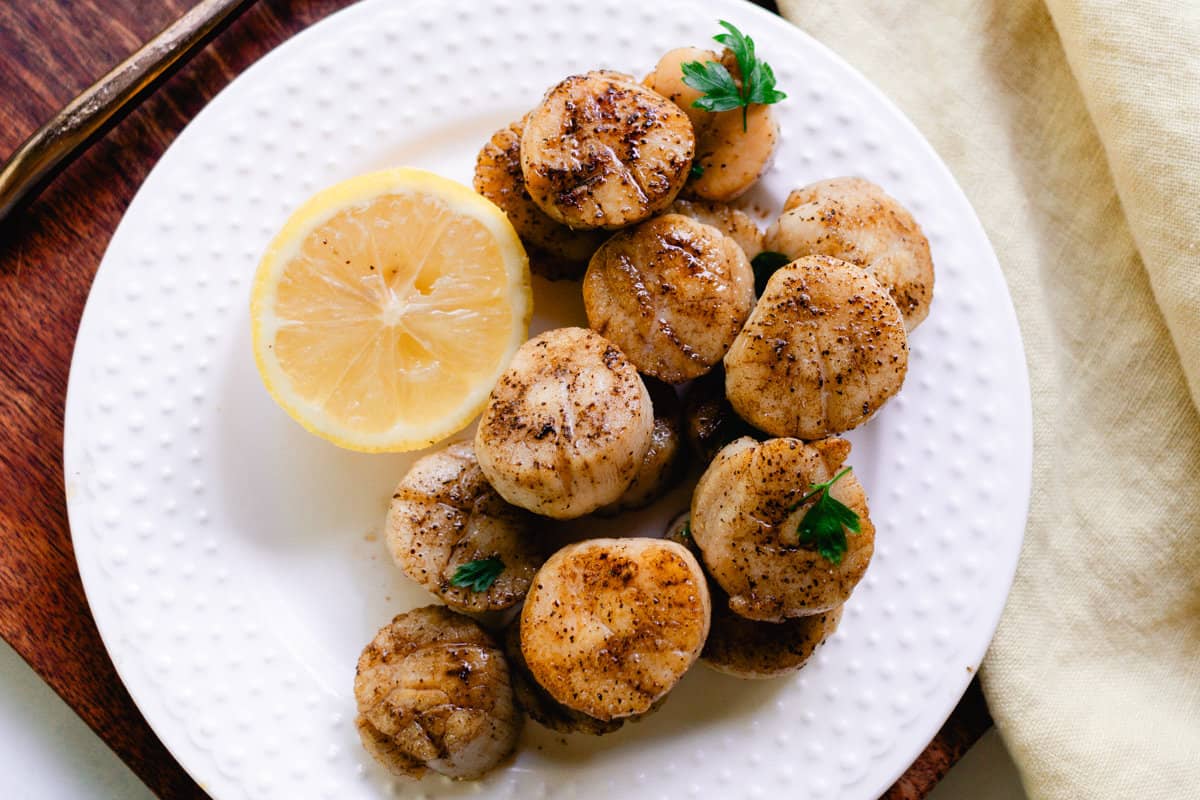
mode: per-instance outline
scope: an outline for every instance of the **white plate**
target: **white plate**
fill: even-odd
[[[1030,486],[1031,416],[1023,350],[1007,290],[984,233],[954,179],[909,122],[857,73],[785,21],[735,0],[676,3],[570,0],[441,4],[367,0],[314,26],[264,58],[220,94],[174,142],[130,206],[100,267],[79,331],[66,410],[65,469],[73,541],[92,610],[119,673],[152,726],[189,772],[216,798],[372,797],[475,794],[497,797],[745,797],[875,797],[908,766],[952,709],[982,657],[1005,600],[1020,548]],[[561,76],[600,66],[642,74],[671,46],[708,43],[720,17],[752,33],[790,98],[778,107],[783,133],[775,166],[746,204],[773,215],[789,189],[821,177],[855,173],[877,181],[912,210],[930,237],[938,273],[933,313],[914,335],[908,383],[871,423],[854,432],[852,462],[869,493],[878,535],[874,562],[848,605],[842,628],[802,672],[786,679],[746,683],[699,667],[687,675],[661,712],[606,738],[560,737],[528,724],[517,759],[479,784],[453,784],[438,778],[400,788],[365,756],[356,739],[351,687],[356,656],[392,614],[430,600],[391,566],[380,537],[387,499],[412,457],[343,452],[305,433],[273,405],[255,373],[249,344],[248,289],[259,254],[290,211],[320,187],[364,171],[399,164],[422,166],[469,183],[475,152],[494,130],[521,115]],[[538,284],[536,329],[583,320],[577,286]],[[682,499],[615,525],[654,534]]]

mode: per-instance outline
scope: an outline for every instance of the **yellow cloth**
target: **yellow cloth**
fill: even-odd
[[[1018,576],[981,676],[993,715],[1032,798],[1175,800],[1200,797],[1200,348],[1200,2],[1193,0],[860,0],[780,0],[782,13],[864,72],[906,111],[952,169],[983,221],[1007,278],[1021,324],[1033,386],[1035,452],[1032,506]]]

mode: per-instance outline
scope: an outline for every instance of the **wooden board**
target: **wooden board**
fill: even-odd
[[[42,196],[0,230],[0,633],[157,795],[166,798],[205,798],[152,733],[118,679],[90,615],[75,564],[67,522],[61,463],[63,406],[74,337],[91,281],[114,229],[148,171],[190,119],[236,75],[279,43],[346,3],[342,0],[260,0],[47,187]],[[0,154],[6,155],[61,106],[188,8],[187,0],[46,0],[0,4]],[[976,683],[918,763],[885,796],[899,800],[921,799],[991,723]]]

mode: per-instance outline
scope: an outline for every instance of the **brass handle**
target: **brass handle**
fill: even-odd
[[[4,220],[23,200],[30,199],[48,180],[61,163],[80,152],[103,126],[118,113],[131,107],[135,98],[176,62],[190,53],[229,16],[249,6],[254,0],[201,0],[193,8],[88,88],[27,139],[0,169],[0,221]]]

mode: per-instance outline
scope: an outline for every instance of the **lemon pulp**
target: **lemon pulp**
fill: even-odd
[[[250,306],[256,359],[267,388],[284,409],[308,429],[340,445],[357,450],[409,450],[428,445],[461,429],[478,413],[497,377],[527,334],[532,305],[527,260],[516,234],[499,208],[459,184],[419,170],[395,169],[354,178],[316,195],[292,216],[273,242],[259,266]]]

